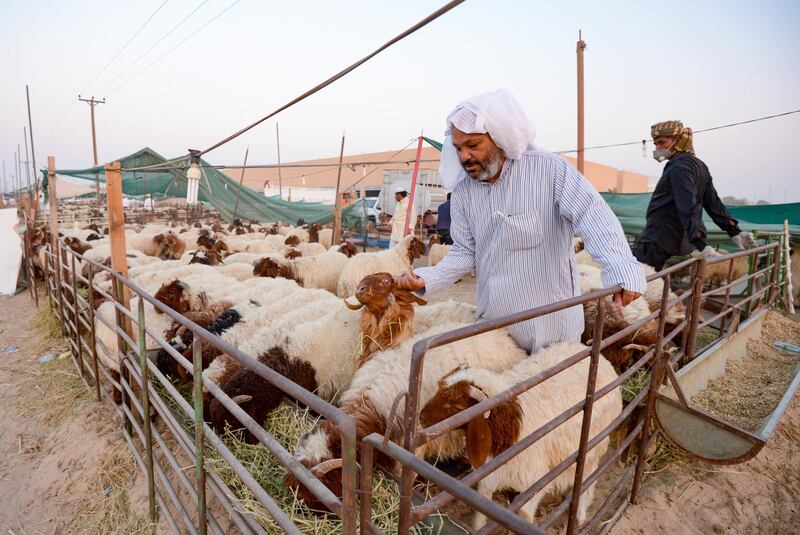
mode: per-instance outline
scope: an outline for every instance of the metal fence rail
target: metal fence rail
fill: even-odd
[[[602,337],[608,297],[619,288],[607,289],[427,338],[414,344],[400,445],[376,433],[361,439],[359,519],[362,533],[377,533],[370,505],[375,449],[400,464],[400,504],[398,532],[402,534],[455,499],[486,515],[489,522],[478,533],[489,534],[502,527],[521,533],[541,533],[566,517],[566,533],[589,533],[611,514],[638,497],[648,450],[658,435],[653,418],[656,395],[663,382],[674,379],[675,368],[697,357],[696,337],[699,328],[716,325],[721,336],[730,336],[747,316],[775,301],[779,289],[780,244],[773,243],[711,262],[691,258],[649,277],[647,281],[663,280],[662,307],[612,336]],[[164,305],[124,276],[59,244],[57,254],[48,247],[45,252],[45,293],[68,341],[75,369],[98,400],[108,396],[106,389],[116,393],[123,434],[148,480],[149,515],[154,522],[161,514],[175,533],[226,533],[226,521],[241,533],[266,533],[265,529],[240,507],[233,491],[216,473],[205,471],[210,453],[222,459],[285,533],[300,533],[299,529],[205,421],[203,391],[220,402],[276,459],[341,520],[344,534],[356,533],[357,490],[356,427],[352,417]],[[518,384],[428,428],[421,429],[417,416],[422,405],[421,386],[426,353],[437,347],[593,301],[599,310],[590,347]],[[342,438],[342,495],[341,500],[216,385],[202,376],[200,355],[204,346],[216,348],[334,424]],[[413,453],[419,447],[459,427],[588,358],[589,366],[584,398],[478,468],[457,480]],[[574,416],[582,420],[577,450],[511,501],[505,507],[477,493],[471,486],[503,466]],[[659,341],[608,385],[597,385],[597,369],[603,350],[656,320]],[[594,403],[618,389],[637,372],[650,369],[650,382],[597,434],[590,433]],[[572,491],[536,526],[527,523],[518,514],[523,505],[558,476],[574,468]],[[145,301],[193,333],[192,361],[185,358],[147,324]],[[627,454],[628,463],[583,527],[576,522],[579,497],[605,476],[619,459],[624,462]],[[187,400],[151,360],[148,338],[167,353],[192,377],[192,396]],[[118,370],[109,370],[97,360],[96,323],[100,321],[116,335]],[[615,432],[625,430],[592,472],[586,473],[586,455]],[[729,261],[728,280],[717,288],[703,289],[706,266]],[[414,505],[411,498],[418,475],[441,492]],[[676,276],[687,269],[693,270],[689,289],[672,298],[670,290]],[[751,268],[748,274],[731,281],[734,260],[749,255]],[[95,314],[95,305],[100,298],[113,302],[114,321]],[[685,319],[669,327],[666,315],[677,307],[685,307]],[[110,292],[97,285],[97,276],[102,273],[111,279]],[[711,316],[702,314],[714,298],[724,298]],[[735,303],[733,289],[747,287]],[[126,308],[129,298],[138,300],[133,310]],[[86,266],[86,276],[78,272],[80,265]],[[187,466],[194,470],[193,477],[186,472]]]

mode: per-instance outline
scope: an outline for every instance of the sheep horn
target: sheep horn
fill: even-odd
[[[322,462],[311,468],[311,474],[318,478],[322,477],[332,470],[342,467],[343,463],[343,459],[339,458],[337,459],[332,459]]]
[[[484,401],[488,399],[486,393],[481,390],[473,385],[469,385],[469,394],[471,398],[475,400],[479,403]],[[488,419],[491,411],[487,411],[483,413],[484,419]]]
[[[357,311],[361,309],[364,305],[360,303],[358,305],[352,304],[345,299],[344,298],[344,302],[347,308],[351,310]]]
[[[244,394],[240,394],[230,399],[238,405],[240,405],[251,400],[253,396]]]

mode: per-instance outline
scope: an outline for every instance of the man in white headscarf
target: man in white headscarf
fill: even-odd
[[[399,186],[395,188],[395,199],[396,203],[394,213],[390,221],[391,227],[391,234],[389,247],[391,248],[404,238],[406,234],[406,230],[409,226],[412,233],[416,222],[416,206],[412,202],[410,220],[408,216],[409,196],[404,186]]]
[[[622,289],[613,296],[616,303],[626,306],[644,291],[646,283],[642,267],[633,256],[617,219],[592,185],[560,156],[537,149],[534,144],[535,131],[514,97],[504,89],[471,98],[458,105],[448,117],[440,171],[445,187],[453,189],[451,204],[451,234],[454,244],[449,254],[435,266],[402,274],[397,282],[406,289],[431,293],[443,289],[474,270],[477,275],[477,321],[499,317],[581,295],[572,241],[574,234],[583,238],[587,250],[602,267],[602,283],[608,288],[619,285]],[[531,352],[559,341],[579,341],[584,328],[582,307],[577,306],[511,326],[510,333],[521,346]]]

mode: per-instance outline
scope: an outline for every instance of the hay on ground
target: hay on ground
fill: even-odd
[[[766,417],[775,409],[793,377],[797,366],[800,362],[800,355],[786,351],[778,350],[770,346],[775,340],[796,343],[800,342],[800,324],[772,310],[764,320],[760,339],[748,341],[747,354],[740,360],[731,359],[727,361],[725,374],[710,382],[707,389],[693,398],[692,403],[702,409],[746,430],[757,431]]]

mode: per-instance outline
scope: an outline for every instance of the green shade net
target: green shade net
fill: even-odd
[[[749,231],[782,232],[784,228],[784,221],[788,220],[790,233],[795,240],[800,239],[800,203],[747,206],[726,206],[732,216],[739,221],[739,225],[742,230]],[[644,228],[646,212],[651,197],[650,193],[627,194],[601,193],[602,197],[611,208],[619,220],[626,234],[634,236],[639,236]],[[709,242],[719,243],[730,242],[728,235],[714,223],[704,211],[703,220],[707,230]]]
[[[332,223],[334,206],[319,203],[305,202],[290,202],[274,197],[266,197],[247,187],[241,187],[227,175],[200,160],[202,175],[199,186],[198,200],[213,206],[225,220],[231,221],[236,210],[236,217],[246,220],[254,219],[263,222],[283,221],[294,224],[301,217],[306,223]],[[186,156],[168,161],[150,148],[145,148],[135,153],[120,159],[123,195],[140,196],[154,194],[168,198],[185,198],[187,190],[186,171],[190,165]],[[103,165],[91,168],[76,170],[57,170],[56,174],[105,184],[105,170]],[[342,223],[345,228],[359,225],[365,217],[364,201],[360,200],[342,209]],[[47,172],[43,171],[43,191],[47,192]],[[150,169],[139,169],[150,166],[158,166]],[[237,191],[240,196],[237,209]]]
[[[784,228],[784,221],[789,220],[789,231],[794,240],[800,240],[800,203],[790,203],[786,204],[747,206],[726,206],[732,216],[739,221],[740,228],[747,231],[782,232]],[[620,221],[625,233],[632,236],[639,236],[643,230],[646,222],[646,213],[651,197],[651,193],[622,194],[608,193],[600,193]],[[714,223],[704,211],[703,217],[708,235],[707,241],[715,243],[731,243],[727,234]],[[443,144],[430,138],[423,137],[426,142],[441,152]]]

